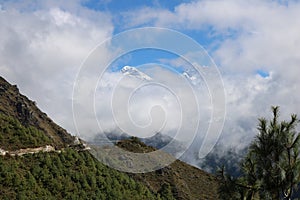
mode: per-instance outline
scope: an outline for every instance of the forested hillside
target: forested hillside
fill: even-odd
[[[92,199],[145,199],[159,199],[159,194],[155,195],[143,185],[135,181],[127,175],[112,169],[104,165],[93,158],[89,152],[85,151],[78,152],[68,147],[66,150],[60,153],[42,153],[24,155],[23,157],[0,156],[0,199],[5,199],[9,200],[14,199]]]
[[[136,200],[145,199],[217,199],[218,182],[215,176],[204,172],[183,162],[177,161],[171,165],[154,172],[137,174],[130,174],[118,171],[107,166],[95,159],[85,146],[64,130],[53,122],[50,118],[36,107],[35,103],[19,93],[18,88],[10,84],[0,77],[0,199],[110,199],[114,200],[121,199]],[[155,151],[156,149],[146,145],[136,138],[132,138],[117,142],[118,146],[128,151],[139,152]]]

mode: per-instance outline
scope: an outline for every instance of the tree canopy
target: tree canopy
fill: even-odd
[[[272,107],[273,118],[269,120],[260,117],[258,125],[258,133],[254,140],[249,147],[248,153],[242,161],[241,166],[242,175],[237,178],[232,178],[228,173],[227,175],[224,168],[218,171],[218,175],[221,181],[219,192],[221,199],[245,199],[249,200],[254,199],[291,199],[294,192],[298,189],[300,181],[300,159],[299,155],[300,145],[300,135],[297,133],[296,128],[299,122],[297,115],[292,114],[289,121],[279,121],[279,106]]]

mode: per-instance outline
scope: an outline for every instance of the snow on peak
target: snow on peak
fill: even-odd
[[[183,71],[183,76],[186,77],[186,78],[192,80],[190,81],[194,81],[198,78],[196,76],[192,75],[185,71],[184,73]]]
[[[140,71],[136,68],[131,66],[124,66],[121,70],[121,72],[125,75],[126,75],[137,78],[144,80],[151,80],[153,79],[144,73]]]
[[[123,73],[121,74],[128,76],[148,81],[153,80],[151,77],[137,69],[137,68],[130,66],[124,66],[120,71]],[[192,83],[192,84],[197,85],[200,81],[197,75],[195,74],[191,71],[184,71],[182,74],[186,79]]]

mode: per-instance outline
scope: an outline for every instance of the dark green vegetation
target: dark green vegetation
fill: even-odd
[[[78,152],[72,149],[68,148],[61,153],[54,152],[50,153],[44,153],[30,154],[20,157],[9,157],[11,156],[0,157],[0,199],[77,199],[129,199],[158,199],[159,194],[155,195],[143,185],[135,181],[126,174],[117,171],[107,167],[93,158],[89,152],[85,151]],[[162,197],[168,192],[162,191]]]
[[[33,154],[26,154],[22,156],[12,156],[8,153],[4,156],[0,156],[0,199],[159,199],[160,193],[154,194],[142,184],[137,182],[124,173],[111,169],[94,159],[88,151],[79,151],[68,146],[73,143],[74,139],[63,129],[58,126],[35,106],[35,103],[20,94],[16,86],[12,86],[0,77],[0,148],[9,151],[27,148],[42,147],[46,145],[51,145],[62,151],[50,152],[41,152]]]
[[[18,120],[14,118],[0,113],[0,147],[5,147],[5,150],[15,150],[27,148],[37,147],[42,146],[49,145],[53,143],[50,138],[46,136],[43,132],[30,125],[26,127],[21,124]]]
[[[151,173],[141,174],[130,174],[121,172],[106,166],[94,158],[89,151],[85,150],[83,145],[74,145],[74,138],[63,129],[57,125],[44,113],[39,110],[34,103],[24,96],[20,94],[16,86],[13,86],[0,77],[0,149],[9,151],[5,156],[0,154],[0,199],[111,199],[115,200],[120,199],[130,199],[134,200],[145,199],[160,199],[164,200],[175,199],[217,199],[217,193],[218,183],[215,177],[198,169],[180,161],[175,162],[169,166]],[[136,138],[118,142],[119,147],[135,152],[146,152],[155,151],[156,149],[146,145]],[[11,156],[11,151],[27,148],[44,147],[47,145],[53,146],[57,150],[50,152],[39,152],[32,154],[26,153],[21,156]]]
[[[49,141],[45,138],[49,138],[51,140],[49,144],[53,146],[58,149],[65,147],[74,142],[74,137],[67,133],[68,132],[53,122],[46,114],[39,110],[39,109],[34,102],[30,100],[25,96],[19,93],[19,91],[17,87],[8,83],[8,82],[0,76],[0,108],[1,120],[8,120],[11,125],[7,124],[9,128],[10,133],[8,134],[13,134],[16,140],[21,138],[22,136],[16,137],[18,127],[12,127],[12,125],[18,125],[20,124],[25,127],[20,129],[34,130],[35,133],[29,132],[37,136],[36,140],[38,140],[36,144],[32,139],[34,135],[32,135],[31,139],[25,139],[31,141],[26,143],[26,147],[30,146],[35,147],[37,145],[42,145],[38,142],[44,143]],[[0,146],[6,150],[5,148],[14,147],[10,144],[6,144],[5,147]],[[22,145],[16,142],[14,143],[15,147]],[[45,135],[45,137],[41,136],[40,132]],[[12,137],[6,134],[6,138]],[[27,132],[27,136],[30,134]],[[36,132],[37,129],[39,133]]]
[[[224,168],[220,170],[219,175],[222,183],[220,187],[220,196],[224,199],[245,199],[249,200],[254,199],[274,200],[279,199],[291,199],[299,187],[300,179],[300,159],[299,155],[300,145],[300,135],[296,131],[296,127],[299,121],[296,115],[291,115],[291,120],[278,122],[279,112],[279,107],[272,107],[273,115],[273,119],[269,120],[269,121],[264,118],[259,119],[258,129],[259,133],[250,146],[247,154],[241,163],[241,167],[242,175],[238,178],[233,178],[224,172]]]

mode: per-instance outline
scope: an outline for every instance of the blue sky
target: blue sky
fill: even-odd
[[[162,1],[154,0],[143,0],[145,1],[133,0],[129,1],[123,0],[116,1],[116,0],[101,1],[97,0],[87,0],[87,1],[83,3],[83,5],[91,9],[110,12],[113,12],[117,14],[121,12],[124,12],[132,10],[136,10],[142,7],[149,6],[147,7],[163,8],[170,9],[170,10],[174,9],[175,6],[182,3],[188,2],[190,1],[184,0],[175,0],[171,1],[161,0]]]
[[[223,80],[226,97],[226,118],[222,135],[223,141],[230,141],[230,145],[240,145],[251,139],[256,132],[257,118],[270,112],[270,105],[279,105],[282,109],[282,118],[288,117],[290,113],[300,113],[299,79],[300,65],[300,1],[290,1],[257,0],[249,1],[239,0],[149,1],[128,1],[106,0],[100,1],[76,0],[72,1],[62,0],[25,1],[21,0],[0,0],[0,74],[12,83],[19,85],[21,91],[32,99],[57,122],[72,133],[76,132],[72,120],[72,97],[73,87],[79,70],[84,61],[95,46],[121,32],[135,28],[148,26],[172,29],[187,35],[204,47],[217,65]],[[117,60],[114,67],[118,69],[125,65],[138,65],[156,62],[175,66],[177,57],[169,53],[153,50],[135,51]],[[101,59],[106,60],[113,56],[109,50],[102,50]],[[113,74],[108,81],[115,81],[117,74]],[[89,119],[86,115],[81,121]]]
[[[128,13],[137,11],[144,8],[166,9],[165,10],[173,11],[178,5],[191,2],[186,0],[184,1],[175,0],[173,1],[160,1],[152,0],[140,1],[136,0],[132,1],[111,1],[88,0],[82,3],[82,5],[88,8],[96,11],[107,12],[112,14],[112,21],[114,25],[114,29],[113,34],[117,34],[123,31],[133,28],[138,28],[148,26],[154,26],[151,21],[143,23],[142,25],[138,25],[130,27],[127,26],[126,18],[123,17]],[[219,34],[214,30],[212,26],[207,26],[202,29],[183,29],[171,27],[166,28],[171,28],[185,34],[198,42],[209,53],[215,50],[222,41],[223,41],[224,37],[229,38],[235,38],[239,31],[227,29],[226,34]],[[138,66],[146,63],[153,62],[159,62],[160,59],[174,59],[179,57],[169,52],[164,52],[152,49],[146,51],[137,51],[122,57],[123,59],[119,60],[114,63],[113,70],[122,68],[122,66],[127,65]],[[176,70],[179,70],[178,66],[173,68]],[[118,63],[119,65],[118,67],[114,66]],[[254,71],[255,73],[259,71]]]
[[[183,3],[188,3],[194,1],[164,1],[157,1],[153,0],[141,1],[136,0],[134,1],[103,1],[103,2],[95,0],[87,1],[82,4],[90,9],[112,13],[112,20],[114,24],[114,34],[117,34],[121,32],[129,29],[126,24],[126,20],[123,16],[124,13],[133,12],[146,7],[158,9],[164,9],[169,11],[173,11],[179,5]],[[174,27],[170,27],[173,29],[185,34],[190,37],[196,41],[210,54],[217,50],[219,46],[224,40],[233,39],[237,38],[242,30],[237,29],[228,27],[225,31],[219,32],[212,27],[214,26],[206,25],[199,29],[185,29]],[[158,62],[159,59],[166,59],[164,58],[172,59],[179,58],[172,54],[167,52],[163,52],[155,50],[149,50],[148,48],[147,52],[143,51],[138,51],[127,55],[127,59],[128,63],[123,63],[118,60],[119,65],[118,69],[127,64],[128,65],[136,66],[151,62]],[[264,70],[262,66],[257,66],[252,72],[261,76],[265,78],[269,76],[269,71]],[[150,22],[146,22],[141,25],[133,26],[129,28],[138,28],[148,26],[153,26],[153,24],[150,20]],[[278,1],[279,3],[287,6],[289,2],[285,1]],[[220,64],[216,60],[216,64],[219,65]],[[114,70],[117,68],[113,65]],[[173,67],[177,70],[179,68]]]
[[[145,1],[102,1],[87,1],[82,4],[89,8],[97,11],[101,11],[108,12],[112,14],[112,20],[114,24],[114,34],[133,28],[148,26],[157,26],[157,24],[153,21],[157,20],[152,16],[152,18],[135,25],[128,26],[128,18],[124,17],[129,13],[133,13],[138,12],[143,9],[148,8],[154,12],[151,14],[155,16],[155,10],[162,10],[166,11],[173,12],[179,7],[185,4],[197,3],[197,1]],[[213,54],[220,46],[224,41],[233,40],[237,39],[240,35],[248,35],[255,34],[255,29],[253,34],[251,30],[244,30],[240,25],[236,26],[228,26],[222,27],[222,30],[220,30],[215,26],[209,23],[203,23],[198,27],[188,28],[180,26],[173,26],[168,24],[160,27],[165,27],[174,29],[183,33],[189,36],[198,42],[207,50],[209,54]],[[297,3],[297,1],[290,1],[290,2],[283,0],[284,1],[266,1],[266,4],[270,4],[270,12],[272,7],[281,6],[288,8],[292,8],[294,3]],[[264,76],[269,73],[267,69],[263,69],[263,66],[258,65],[252,72]],[[140,16],[138,14],[133,16],[138,18]],[[217,65],[221,64],[216,59]],[[263,71],[265,73],[260,73]]]
[[[138,69],[139,65],[141,65],[149,63],[161,63],[160,60],[163,59],[175,59],[179,57],[179,56],[166,51],[155,49],[144,49],[140,50],[137,50],[121,56],[121,57],[114,61],[115,62],[111,64],[112,71],[121,70],[119,69],[126,65],[137,67]],[[177,69],[178,67],[174,68]]]

